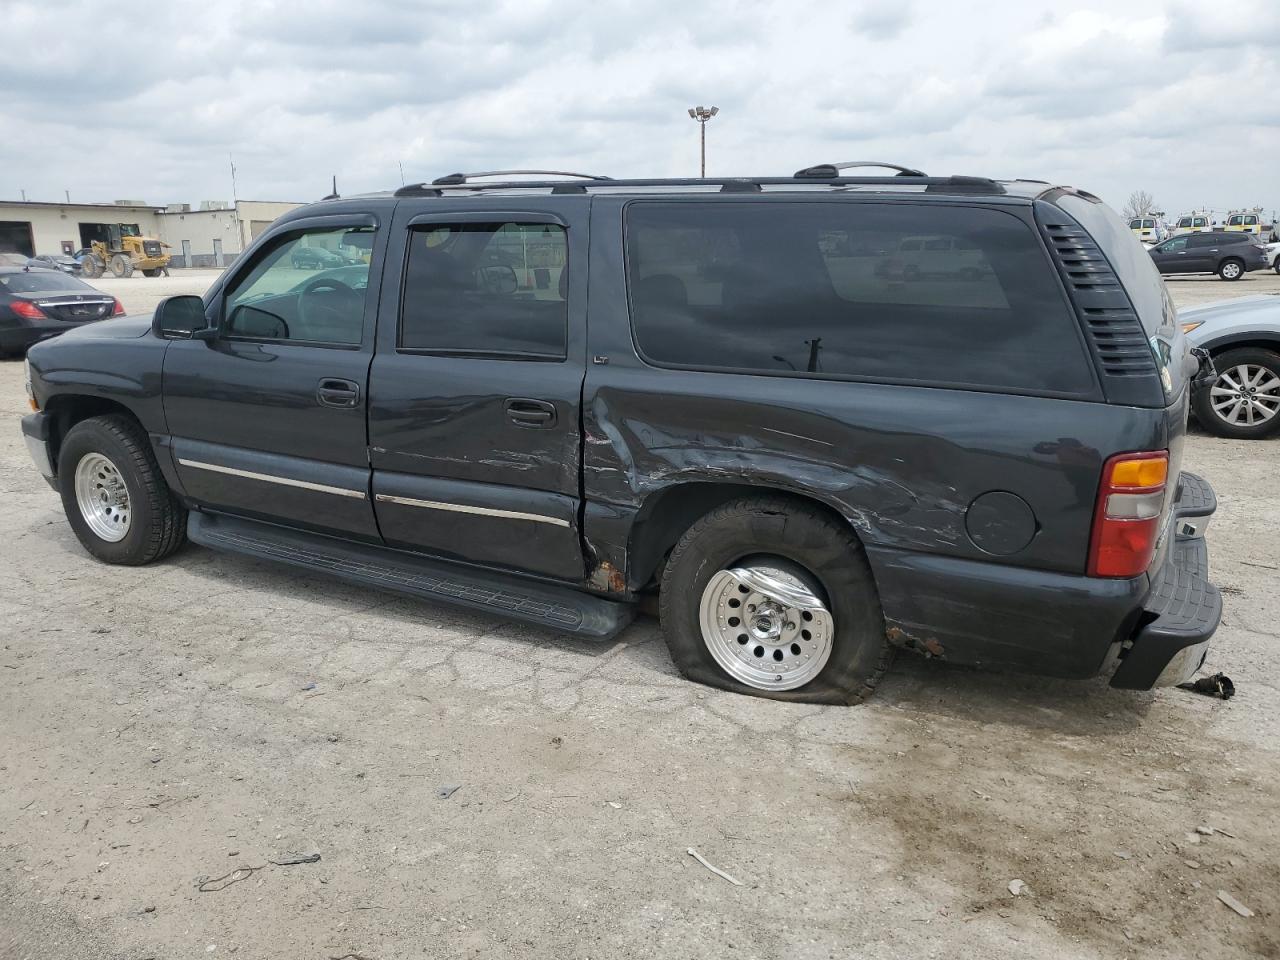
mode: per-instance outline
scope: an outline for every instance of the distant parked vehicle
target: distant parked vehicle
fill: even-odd
[[[46,254],[33,257],[27,262],[31,266],[36,266],[54,269],[70,274],[79,275],[82,269],[79,261],[70,256],[61,254],[55,255]]]
[[[1210,217],[1204,214],[1181,215],[1172,231],[1172,236],[1179,236],[1190,233],[1211,232],[1213,227]]]
[[[1224,280],[1237,280],[1247,272],[1268,268],[1268,263],[1263,248],[1253,236],[1239,233],[1212,232],[1189,234],[1168,239],[1148,251],[1161,274],[1215,273]]]
[[[1264,253],[1271,268],[1278,274],[1280,274],[1280,242],[1272,242],[1264,246]]]
[[[1162,241],[1168,237],[1168,231],[1162,221],[1157,218],[1149,217],[1141,217],[1129,220],[1129,228],[1139,240],[1146,242],[1157,242]]]
[[[297,246],[291,254],[291,265],[296,269],[325,269],[347,265],[348,261],[345,257],[323,247]]]
[[[1248,234],[1262,234],[1262,217],[1256,212],[1242,212],[1229,215],[1226,221],[1225,230],[1231,232],[1240,232]]]
[[[883,278],[909,280],[924,278],[945,278],[949,277],[975,280],[991,273],[991,267],[979,247],[966,237],[936,236],[915,236],[902,238],[896,251],[876,267],[876,275]]]
[[[1241,439],[1255,439],[1274,435],[1280,425],[1280,294],[1266,294],[1214,303],[1178,311],[1183,330],[1191,344],[1208,350],[1218,373],[1215,380],[1199,387],[1193,395],[1193,406],[1197,419],[1206,430],[1219,436]]]
[[[25,266],[25,257],[23,267],[0,266],[0,356],[22,352],[34,344],[90,322],[124,314],[123,306],[117,299],[94,288],[80,280],[53,269],[46,268],[32,269]]]

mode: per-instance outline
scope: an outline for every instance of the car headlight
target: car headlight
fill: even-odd
[[[1192,321],[1181,323],[1182,331],[1184,334],[1188,334],[1200,327],[1204,323],[1203,319],[1198,321]]]

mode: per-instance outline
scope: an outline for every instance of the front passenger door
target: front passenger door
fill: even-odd
[[[1182,236],[1164,242],[1152,249],[1153,259],[1160,273],[1177,273],[1190,271],[1187,252],[1188,236]]]
[[[227,512],[377,542],[379,538],[370,499],[366,422],[367,391],[382,248],[372,216],[300,220],[252,253],[252,259],[230,277],[206,308],[218,326],[213,340],[176,340],[169,345],[164,362],[163,398],[177,474],[187,495],[202,505]],[[316,269],[319,262],[342,265]]]

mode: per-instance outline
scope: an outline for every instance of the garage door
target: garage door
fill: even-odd
[[[0,252],[19,253],[29,257],[35,255],[30,222],[0,221]]]

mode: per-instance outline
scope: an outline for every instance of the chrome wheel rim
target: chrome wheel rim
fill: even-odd
[[[1222,272],[1225,277],[1232,278],[1239,276],[1241,269],[1237,264],[1229,263],[1222,267]]]
[[[1239,427],[1257,426],[1271,421],[1280,410],[1280,377],[1267,368],[1257,364],[1241,364],[1220,373],[1210,392],[1211,405],[1216,416],[1224,423]]]
[[[128,534],[131,518],[129,495],[122,475],[113,462],[101,453],[87,453],[77,464],[74,479],[76,501],[82,517],[94,535],[107,542],[119,542]]]
[[[826,604],[801,577],[790,571],[788,563],[767,558],[740,564],[712,575],[702,594],[699,609],[700,626],[705,645],[715,660],[731,677],[756,689],[772,691],[792,690],[807,684],[823,670],[830,656],[836,624]]]

